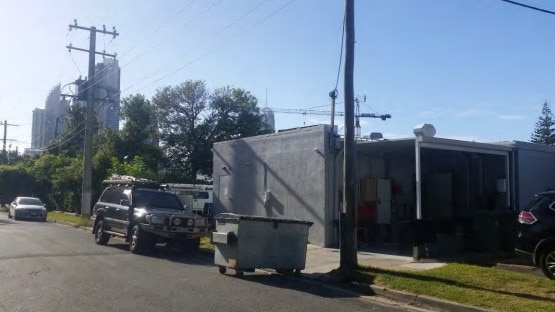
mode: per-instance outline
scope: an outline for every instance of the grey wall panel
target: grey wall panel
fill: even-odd
[[[333,244],[333,214],[329,204],[330,190],[329,168],[333,157],[328,151],[327,136],[328,127],[321,125],[267,135],[218,143],[214,145],[214,213],[229,212],[241,214],[299,219],[314,222],[310,230],[309,241],[320,246],[328,246]],[[268,199],[265,202],[265,192]]]

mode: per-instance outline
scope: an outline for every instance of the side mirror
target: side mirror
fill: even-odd
[[[120,200],[120,205],[123,206],[130,206],[130,204],[129,200],[125,199],[121,199],[123,200]]]

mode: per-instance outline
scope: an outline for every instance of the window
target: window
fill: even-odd
[[[35,205],[42,206],[43,204],[40,199],[36,198],[20,198],[18,204],[21,205]]]
[[[112,198],[111,203],[118,204],[116,205],[120,205],[121,201],[124,200],[129,200],[127,196],[124,192],[123,188],[115,188],[114,190],[114,194]]]
[[[174,209],[179,210],[183,210],[183,207],[178,197],[173,194],[166,192],[157,191],[142,189],[136,189],[132,195],[133,199],[133,203],[135,207],[152,207]]]
[[[100,197],[99,202],[110,203],[114,193],[114,189],[112,188],[107,188]]]

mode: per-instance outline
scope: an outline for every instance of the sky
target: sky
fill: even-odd
[[[190,79],[205,81],[211,90],[228,85],[246,89],[258,98],[260,107],[330,110],[329,92],[335,88],[340,56],[344,0],[171,0],[157,1],[135,0],[1,0],[0,6],[0,120],[16,125],[8,127],[7,136],[12,149],[30,147],[33,108],[43,108],[49,91],[57,83],[64,85],[87,74],[88,57],[86,53],[66,50],[67,44],[88,49],[88,33],[80,30],[67,31],[75,18],[80,26],[115,27],[120,35],[114,38],[97,34],[97,50],[118,54],[121,70],[122,97],[139,92],[151,98],[159,88],[178,84]],[[386,139],[413,137],[413,127],[423,123],[434,124],[438,137],[486,142],[512,140],[528,141],[544,102],[555,103],[555,16],[523,8],[498,0],[357,0],[355,4],[355,94],[360,97],[360,113],[392,114],[391,120],[361,119],[362,135],[380,131]],[[276,129],[283,129],[329,122],[329,116],[275,113]],[[344,111],[343,66],[338,84],[337,111]],[[520,0],[524,3],[555,11],[555,2],[547,0]],[[336,117],[340,132],[344,131],[342,117]]]

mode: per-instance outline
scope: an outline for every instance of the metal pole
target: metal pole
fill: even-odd
[[[345,61],[344,84],[345,127],[344,148],[344,193],[343,191],[345,210],[345,222],[343,230],[344,240],[344,244],[341,248],[340,257],[340,269],[349,271],[356,269],[357,265],[356,222],[356,186],[355,159],[356,155],[354,135],[354,85],[353,81],[354,71],[354,45],[355,41],[354,12],[354,0],[345,0]]]
[[[81,216],[90,216],[90,210],[92,194],[92,167],[93,131],[94,105],[94,100],[95,66],[96,27],[91,27],[90,30],[89,66],[88,73],[89,78],[87,84],[88,91],[87,96],[86,114],[85,133],[84,148],[83,173],[81,207]]]
[[[415,160],[416,192],[416,217],[418,220],[422,219],[421,193],[421,163],[420,146],[419,141],[420,143],[420,137],[416,137],[415,140]]]

